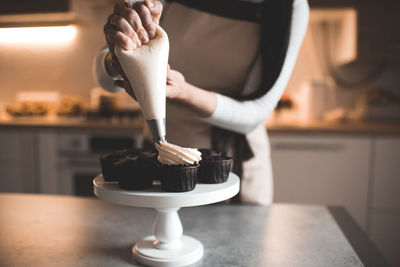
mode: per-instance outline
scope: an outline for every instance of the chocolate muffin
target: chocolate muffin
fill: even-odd
[[[125,149],[123,150],[119,150],[107,153],[100,156],[100,163],[103,176],[104,180],[107,181],[117,181],[118,177],[118,169],[115,165],[116,162],[134,155],[134,154],[133,150],[129,149]]]
[[[118,150],[104,154],[100,156],[100,163],[103,176],[105,181],[118,181],[119,173],[119,169],[116,165],[116,163],[122,160],[134,157],[141,156],[150,155],[154,157],[156,156],[155,150],[133,149],[125,149],[121,150]]]
[[[199,164],[183,165],[168,165],[159,163],[158,166],[160,176],[161,186],[165,191],[172,192],[184,192],[191,191],[195,188],[197,180],[197,175]]]
[[[199,150],[202,154],[202,160],[198,163],[200,164],[198,172],[198,179],[199,183],[205,183],[209,184],[222,183],[226,181],[232,168],[232,164],[233,162],[232,158],[223,155],[215,151],[208,149],[201,149]]]
[[[154,180],[158,174],[156,166],[156,154],[148,152],[149,153],[142,153],[139,155],[125,159],[119,161],[115,164],[118,170],[118,179],[119,185],[122,189],[129,190],[141,190],[151,188]]]
[[[202,148],[198,150],[201,152],[202,158],[208,158],[212,157],[221,156],[222,154],[221,152],[217,152],[211,149],[208,149]]]

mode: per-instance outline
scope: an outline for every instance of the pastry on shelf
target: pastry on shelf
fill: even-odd
[[[73,117],[80,116],[85,114],[87,109],[83,100],[78,97],[70,96],[63,96],[57,108],[57,115],[60,116],[69,117]]]
[[[6,108],[7,113],[14,117],[29,116],[42,116],[46,115],[49,111],[50,110],[50,106],[49,104],[45,102],[33,101],[22,101],[24,102],[19,102],[14,104],[8,105]]]

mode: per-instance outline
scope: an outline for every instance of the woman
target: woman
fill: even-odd
[[[259,3],[236,0],[182,0],[166,1],[164,8],[160,1],[147,0],[143,2],[136,2],[131,9],[123,4],[116,5],[113,13],[109,17],[104,29],[108,46],[112,52],[115,44],[127,49],[134,49],[154,37],[154,27],[161,20],[161,25],[169,35],[170,45],[169,67],[167,73],[167,138],[169,142],[188,147],[211,148],[233,155],[234,160],[234,171],[241,176],[241,188],[240,201],[266,205],[272,203],[272,174],[269,147],[264,121],[270,115],[281,96],[291,75],[308,23],[309,8],[306,0],[270,0]],[[96,76],[101,86],[110,91],[116,91],[122,86],[132,95],[129,83],[125,77],[116,57],[110,54],[108,49],[104,49],[96,59]]]

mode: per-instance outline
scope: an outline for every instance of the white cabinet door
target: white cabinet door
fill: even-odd
[[[60,180],[60,176],[57,169],[57,157],[58,159],[57,150],[57,136],[55,131],[43,131],[38,134],[38,141],[39,145],[38,150],[38,158],[39,156],[38,164],[38,168],[40,189],[40,193],[49,194],[60,194],[59,184]]]
[[[23,192],[24,186],[24,179],[22,169],[20,165],[13,161],[8,161],[4,159],[0,161],[0,192]]]
[[[14,130],[6,130],[2,129],[0,132],[0,192],[9,192],[32,193],[37,191],[37,184],[35,180],[36,175],[35,164],[35,137],[33,133]]]
[[[400,257],[399,253],[400,241],[400,214],[380,213],[382,214],[374,213],[370,216],[370,236],[372,240],[376,245],[380,249],[384,255],[393,266],[400,266]]]
[[[344,206],[362,227],[366,227],[367,211],[367,204],[370,158],[371,142],[368,137],[352,136],[312,135],[290,134],[271,134],[271,151],[274,179],[274,202],[308,203]]]
[[[16,131],[2,130],[0,130],[0,162],[3,160],[19,160],[21,156],[22,152],[20,133]]]
[[[400,213],[400,137],[377,137],[375,141],[375,156],[374,173],[373,184],[372,207],[375,210],[381,210]]]
[[[372,195],[369,233],[372,239],[378,247],[388,259],[393,266],[400,266],[400,257],[399,253],[400,241],[400,155],[400,136],[377,136],[374,141],[374,158],[372,186]]]

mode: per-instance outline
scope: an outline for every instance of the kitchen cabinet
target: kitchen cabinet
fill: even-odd
[[[315,203],[344,206],[361,226],[365,229],[367,222],[367,206],[371,141],[368,137],[362,136],[313,135],[271,134],[271,152],[274,177],[274,201],[279,202],[304,203]]]
[[[400,136],[396,135],[365,134],[361,135],[343,134],[289,133],[275,132],[270,135],[272,164],[274,176],[274,200],[278,202],[307,203],[315,203],[344,206],[366,232],[393,266],[400,266],[400,256],[398,252],[400,241]]]
[[[2,0],[0,3],[0,27],[10,27],[43,26],[67,25],[74,21],[74,16],[71,10],[71,5],[70,0],[59,0],[55,1],[49,0],[38,0],[34,1],[24,0]]]
[[[10,130],[4,130],[0,132],[0,192],[21,192],[32,193],[37,191],[35,160],[35,137],[32,133]]]
[[[143,123],[141,118],[132,120],[116,121],[102,120],[96,121],[92,120],[70,119],[61,120],[18,119],[0,122],[0,192],[26,192],[52,194],[88,195],[92,194],[92,178],[100,172],[99,154],[109,151],[124,148],[142,147],[144,141],[142,129]]]
[[[394,266],[400,266],[400,257],[398,251],[400,244],[400,164],[400,137],[392,136],[376,136],[374,139],[374,157],[372,187],[372,192],[369,219],[369,232],[372,239]]]
[[[400,266],[399,245],[400,247],[400,213],[372,212],[369,217],[370,224],[368,233],[371,239],[393,266]]]
[[[40,193],[49,194],[60,194],[60,182],[57,163],[57,158],[58,158],[56,145],[57,141],[56,137],[56,133],[53,129],[48,131],[40,131],[38,134],[38,140],[39,144],[38,151],[38,163],[39,175]]]
[[[374,139],[375,144],[375,148],[374,152],[375,156],[373,171],[374,174],[372,188],[373,188],[372,201],[372,209],[377,210],[382,210],[400,213],[400,199],[399,195],[400,189],[400,137],[389,137],[379,136]]]
[[[0,163],[0,171],[1,175],[0,182],[0,191],[3,192],[23,192],[24,185],[24,181],[22,173],[22,169],[21,169],[19,164],[15,162],[10,162],[6,160],[2,160]]]
[[[0,4],[0,15],[22,15],[38,13],[42,14],[45,13],[50,13],[65,12],[69,11],[70,7],[69,0],[59,0],[55,1],[49,0],[37,0],[34,2],[27,0],[3,0]]]

